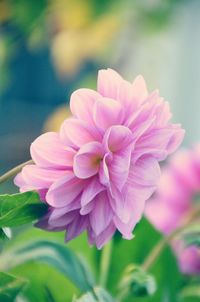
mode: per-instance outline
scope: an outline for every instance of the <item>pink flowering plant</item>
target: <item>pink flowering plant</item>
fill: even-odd
[[[36,260],[54,268],[74,285],[69,284],[68,292],[65,284],[62,292],[64,299],[55,298],[48,280],[45,288],[46,298],[35,298],[38,302],[49,301],[105,302],[118,301],[184,301],[184,293],[180,289],[185,274],[198,275],[200,268],[198,219],[199,208],[198,203],[194,206],[191,200],[200,193],[200,157],[197,151],[189,155],[181,162],[178,155],[167,173],[169,182],[155,192],[158,185],[165,178],[166,172],[161,176],[159,162],[164,160],[178,148],[184,138],[184,131],[180,125],[171,123],[171,114],[168,102],[161,98],[158,91],[148,92],[143,76],[138,76],[133,83],[127,82],[114,69],[99,70],[96,90],[80,89],[72,93],[70,101],[71,117],[66,119],[62,124],[59,132],[50,132],[40,135],[30,146],[31,160],[13,169],[0,177],[0,183],[14,177],[14,182],[21,193],[0,196],[0,233],[3,251],[0,257],[0,301],[15,301],[20,296],[32,302],[30,293],[33,277],[29,276],[29,285],[26,279],[17,277],[11,273],[16,270],[20,273],[20,265],[30,265],[30,260]],[[14,244],[25,224],[34,222],[35,230],[43,239],[29,237],[29,241],[22,245]],[[143,217],[144,211],[152,224],[161,231],[162,235]],[[61,237],[65,233],[65,244],[54,241]],[[177,268],[175,254],[181,266]],[[1,279],[4,285],[5,290],[1,290]],[[82,257],[88,259],[91,267],[86,262]],[[37,277],[35,284],[41,285]],[[176,279],[173,282],[169,280],[172,276]],[[12,237],[10,243],[5,237]],[[186,245],[193,245],[183,251]],[[188,215],[186,221],[181,218]]]
[[[163,169],[163,172],[158,184],[158,188],[156,193],[148,202],[146,208],[146,214],[150,221],[162,232],[166,235],[170,234],[176,229],[181,227],[190,220],[195,223],[183,233],[183,238],[175,238],[171,243],[178,260],[181,271],[185,274],[200,274],[200,252],[198,247],[193,244],[197,239],[196,237],[199,233],[198,225],[200,224],[200,207],[199,203],[200,193],[200,145],[198,145],[191,150],[182,150],[176,153],[172,158],[168,166]],[[185,244],[184,239],[189,244]]]

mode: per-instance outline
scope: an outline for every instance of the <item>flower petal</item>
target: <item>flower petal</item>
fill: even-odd
[[[84,206],[91,202],[95,197],[96,195],[106,189],[105,188],[103,185],[101,185],[97,177],[94,177],[86,187],[85,187],[81,197],[81,206]]]
[[[49,217],[51,214],[51,209],[46,215],[41,218],[38,222],[34,224],[35,227],[40,228],[47,231],[57,232],[60,231],[58,232],[65,230],[65,226],[59,227],[55,227],[49,224]]]
[[[160,168],[158,162],[152,157],[142,157],[135,163],[132,162],[131,164],[129,176],[129,180],[131,177],[131,181],[133,181],[133,182],[143,186],[156,186],[161,174],[160,172]]]
[[[50,186],[49,190],[46,196],[47,203],[54,207],[62,207],[66,206],[76,199],[75,198],[82,192],[82,191],[86,183],[82,180],[76,178],[72,172],[68,172],[67,174],[60,179],[52,184],[52,186]]]
[[[116,187],[112,187],[112,192],[108,194],[109,198],[109,201],[115,215],[119,217],[119,218],[123,223],[127,223],[130,219],[131,214],[130,210],[126,205],[126,195],[128,194],[125,194],[119,191]]]
[[[126,181],[128,176],[130,163],[131,155],[133,149],[132,138],[133,136],[131,131],[127,127],[121,126],[111,126],[107,131],[104,137],[103,144],[107,150],[112,152],[112,158],[108,164],[109,178],[112,183],[120,190],[121,190]]]
[[[111,222],[104,231],[95,238],[97,248],[100,249],[111,239],[114,234],[116,230],[116,228],[113,222]]]
[[[74,153],[73,149],[69,147],[66,147],[61,141],[58,134],[54,132],[48,132],[38,137],[31,145],[30,149],[31,155],[35,163],[36,164],[41,167],[46,168],[53,168],[62,169],[72,165]]]
[[[60,178],[65,174],[66,174],[66,171],[62,170],[58,170],[48,169],[41,168],[35,165],[26,165],[22,170],[21,174],[23,179],[26,184],[28,184],[32,185],[36,189],[45,188],[49,188],[49,186],[51,186],[53,182],[57,181]]]
[[[162,199],[162,203],[159,199],[155,198],[153,198],[148,201],[147,202],[145,209],[145,214],[146,216],[149,220],[157,229],[165,234],[169,234],[171,232],[179,226],[181,221],[185,214],[189,211],[189,207],[185,209],[182,207],[177,206],[174,202],[173,206],[172,206],[169,201],[168,203],[165,198]]]
[[[76,149],[87,143],[91,142],[92,141],[97,141],[100,139],[100,135],[97,130],[93,127],[90,127],[86,122],[73,118],[69,118],[71,119],[66,119],[63,123],[60,130],[60,136],[61,140],[63,143]]]
[[[133,94],[135,98],[141,100],[141,101],[145,100],[146,97],[147,99],[148,93],[148,92],[145,80],[144,79],[141,75],[140,75],[136,77],[133,83],[133,92],[134,90]]]
[[[59,216],[56,212],[60,210],[59,209],[55,209],[50,216],[48,222],[50,226],[57,227],[65,227],[73,221],[77,215],[77,211],[73,211],[66,213],[63,214]]]
[[[178,147],[182,141],[184,136],[185,131],[179,127],[181,126],[179,125],[172,125],[174,126],[170,126],[160,129],[156,129],[151,131],[140,138],[137,142],[135,146],[134,154],[135,158],[138,158],[143,155],[146,154],[153,156],[158,160],[163,160],[167,157],[166,156],[174,152]]]
[[[112,217],[113,217],[113,213],[109,203],[109,200],[106,192],[101,192],[96,196],[94,201],[95,205],[92,211],[89,215],[91,225],[93,230],[97,237],[102,231],[104,231],[111,221]]]
[[[99,179],[101,184],[107,186],[108,186],[110,181],[110,177],[109,173],[108,164],[111,160],[112,158],[112,154],[108,153],[107,152],[104,156],[104,157],[100,164],[99,175]]]
[[[136,111],[142,103],[147,97],[148,96],[147,94],[146,85],[143,83],[145,87],[142,88],[142,85],[139,84],[139,88],[138,85],[139,79],[142,81],[139,76],[138,80],[136,77],[136,81],[134,85],[126,81],[125,80],[121,82],[119,87],[118,88],[118,93],[117,98],[124,107],[127,116],[130,116],[130,113],[132,113]]]
[[[70,108],[73,115],[79,119],[93,124],[93,120],[92,115],[93,108],[95,101],[101,97],[101,95],[95,91],[90,89],[79,89],[72,93],[70,101]]]
[[[102,96],[116,99],[118,91],[120,84],[123,80],[123,78],[115,71],[111,69],[106,69],[108,70],[100,70],[98,73],[97,90]]]
[[[103,131],[104,131],[108,128],[113,125],[121,124],[124,118],[124,113],[122,105],[117,101],[112,99],[106,98],[102,98],[98,100],[97,100],[94,106],[93,116],[96,126]]]
[[[87,227],[88,225],[88,217],[86,216],[82,216],[79,214],[77,214],[76,218],[67,226],[66,233],[65,241],[67,242],[81,234]]]
[[[81,147],[77,153],[74,158],[74,163],[73,167],[74,173],[78,178],[88,178],[94,175],[99,171],[100,163],[100,162],[103,157],[103,151],[102,144],[101,144],[97,142],[91,142],[87,144],[86,144]]]
[[[57,170],[49,169],[47,170],[43,168],[41,168],[35,165],[26,165],[22,170],[15,178],[14,181],[15,185],[19,186],[20,188],[20,192],[23,192],[35,190],[39,193],[40,197],[41,200],[45,201],[46,199],[46,194],[48,190],[49,187],[56,181],[61,178],[67,172],[63,170]]]
[[[115,226],[118,230],[123,236],[124,239],[131,240],[133,238],[133,234],[132,233],[135,226],[136,225],[136,221],[133,219],[128,222],[129,223],[124,223],[117,217],[119,216],[115,216],[114,218],[114,222]]]
[[[80,212],[81,215],[86,215],[90,213],[94,208],[95,205],[94,202],[92,202],[92,201],[88,203],[81,207]]]
[[[155,191],[156,187],[154,186],[142,186],[135,183],[134,182],[130,176],[129,182],[126,188],[124,188],[124,192],[122,192],[122,196],[125,196],[124,205],[122,209],[124,211],[120,212],[116,212],[115,210],[115,215],[113,220],[117,229],[120,231],[125,239],[132,239],[132,232],[134,228],[140,219],[141,219],[144,212],[144,209],[146,201],[152,194]],[[122,213],[127,216],[122,217]]]
[[[113,159],[110,165],[109,166],[109,170],[110,182],[113,184],[121,191],[127,180],[127,178],[129,173],[131,158],[132,150],[132,146],[129,146],[123,150],[113,155]]]
[[[109,151],[114,152],[112,153],[122,150],[120,149],[124,149],[128,146],[133,142],[133,137],[132,133],[130,129],[124,126],[120,125],[117,125],[110,127],[106,132],[103,139],[103,145],[104,145],[106,150]]]

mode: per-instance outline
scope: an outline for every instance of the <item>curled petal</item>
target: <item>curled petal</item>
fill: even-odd
[[[132,134],[130,130],[126,127],[122,126],[113,126],[108,129],[104,137],[103,143],[105,147],[108,151],[112,152],[112,157],[108,162],[109,179],[108,180],[112,182],[120,191],[125,183],[127,179],[129,171],[131,156],[133,149],[133,143]]]
[[[63,123],[60,130],[60,135],[61,141],[65,144],[70,146],[76,149],[87,143],[94,141],[101,139],[100,138],[98,131],[94,128],[89,126],[86,122],[73,118],[69,118],[71,119],[66,119]]]
[[[130,129],[124,126],[120,125],[116,125],[109,128],[106,132],[103,139],[103,143],[107,151],[116,152],[126,148],[128,146],[133,142],[133,137],[132,133]]]
[[[74,173],[78,178],[88,178],[94,175],[99,171],[100,163],[103,157],[103,149],[101,144],[97,142],[92,142],[82,146],[77,153],[74,158],[74,163],[73,167]]]
[[[40,136],[31,144],[31,148],[30,149],[31,155],[35,163],[36,164],[41,167],[46,168],[52,168],[63,169],[69,166],[72,166],[73,161],[74,151],[72,148],[68,147],[65,146],[61,141],[59,137],[58,133],[53,132],[49,132]]]
[[[100,164],[99,175],[99,179],[101,184],[107,186],[108,186],[110,182],[110,178],[108,166],[109,163],[112,159],[112,154],[106,153],[103,159]]]

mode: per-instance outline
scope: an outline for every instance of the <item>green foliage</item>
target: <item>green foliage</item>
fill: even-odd
[[[25,288],[24,295],[29,302],[33,302],[37,301],[42,302],[49,302],[46,288],[50,292],[56,302],[71,302],[73,295],[80,296],[82,292],[72,283],[68,277],[53,267],[35,259],[31,259],[33,260],[20,265],[19,265],[11,270],[12,273],[20,276],[29,280],[30,286]],[[97,276],[96,265],[97,262],[96,257],[96,248],[88,245],[86,234],[83,234],[70,242],[66,245],[63,244],[64,238],[64,234],[61,232],[47,232],[30,226],[28,227],[21,227],[14,230],[13,239],[10,241],[5,241],[4,246],[4,255],[8,253],[11,250],[16,249],[20,246],[22,246],[33,237],[34,240],[59,242],[65,247],[70,249],[74,254],[84,258]]]
[[[76,298],[71,302],[113,302],[115,301],[106,290],[100,287],[95,287],[92,292],[88,292],[81,297],[77,299]]]
[[[37,1],[31,0],[25,1],[27,0],[11,0],[12,18],[13,22],[20,28],[22,33],[26,35],[30,35],[35,26],[42,26],[44,23],[44,19],[47,8],[48,1],[46,0],[41,0]]]
[[[186,228],[182,234],[183,239],[186,245],[186,246],[195,245],[199,247],[200,247],[200,225],[199,223],[195,223],[191,225],[190,225]]]
[[[14,227],[18,226],[35,221],[46,213],[47,209],[47,205],[41,202],[39,196],[36,192],[27,192],[23,193],[9,195],[0,195],[0,228],[7,227]]]
[[[28,261],[35,260],[40,262],[45,263],[53,267],[59,271],[72,281],[80,290],[85,291],[90,290],[94,284],[94,279],[91,273],[83,261],[80,259],[72,252],[66,247],[60,244],[49,241],[34,241],[15,249],[7,251],[0,257],[0,267],[5,269],[9,269],[16,266],[24,263]]]
[[[10,228],[3,228],[1,229],[0,230],[0,239],[5,239],[9,238],[10,240],[11,236],[11,232]]]
[[[140,266],[131,264],[127,267],[123,275],[122,274],[122,279],[120,283],[119,288],[120,292],[125,294],[123,295],[130,294],[129,293],[133,296],[139,296],[137,297],[148,296],[154,294],[156,290],[156,284],[155,280],[153,276],[145,272]]]
[[[73,295],[80,295],[81,291],[64,275],[59,272],[54,268],[47,265],[43,263],[40,263],[36,261],[30,261],[16,267],[11,270],[12,274],[19,275],[23,278],[25,278],[30,281],[23,292],[23,296],[30,302],[50,302],[52,300],[56,302],[71,302]],[[51,296],[52,299],[48,298]]]
[[[161,234],[153,228],[153,226],[145,219],[143,219],[136,228],[135,233],[135,237],[132,241],[122,240],[120,235],[115,238],[114,246],[111,259],[111,264],[109,272],[108,281],[108,289],[116,296],[116,286],[120,281],[120,277],[123,273],[125,268],[130,264],[135,263],[142,264],[144,260],[158,241],[162,238]],[[156,283],[158,287],[157,291],[151,296],[145,297],[133,297],[130,292],[128,297],[122,302],[153,302],[157,301],[162,302],[173,302],[177,301],[177,291],[181,280],[181,276],[178,270],[175,258],[169,247],[166,247],[161,255],[151,269],[150,272],[155,278]]]
[[[94,293],[88,292],[81,297],[77,299],[75,298],[71,301],[73,302],[96,302],[96,300],[93,294]]]
[[[187,277],[186,281],[185,279],[185,284],[179,294],[179,298],[178,302],[196,302],[200,301],[200,276],[195,276],[197,277]]]
[[[197,285],[192,285],[185,287],[182,291],[180,296],[181,300],[183,300],[187,298],[199,298],[200,300],[200,288],[199,284]]]
[[[17,296],[24,288],[27,283],[27,281],[23,279],[17,277],[6,273],[0,272],[0,301],[5,302],[14,302],[14,301]]]
[[[63,242],[63,233],[50,233],[37,229],[23,229],[21,228],[16,236],[14,231],[14,237],[12,241],[5,241],[5,247],[2,255],[0,259],[0,269],[8,269],[13,273],[29,280],[29,284],[23,292],[24,296],[29,302],[33,302],[37,301],[44,302],[54,301],[59,302],[68,302],[72,301],[72,297],[76,294],[76,301],[84,302],[89,300],[82,300],[91,298],[91,293],[95,302],[98,301],[97,297],[91,289],[96,287],[94,279],[85,264],[79,256],[84,257],[99,279],[99,264],[101,257],[101,253],[94,248],[89,247],[85,233],[66,245],[53,242],[56,241]],[[117,297],[119,293],[119,284],[125,268],[133,263],[142,264],[154,245],[161,239],[161,236],[144,218],[138,225],[135,232],[135,238],[130,241],[124,240],[117,233],[114,239],[111,260],[111,265],[108,276],[108,290],[113,296]],[[128,293],[127,297],[122,300],[124,302],[179,302],[178,297],[178,293],[182,280],[177,268],[175,259],[168,246],[167,247],[147,275],[151,274],[155,278],[158,288],[152,296],[134,297],[132,289],[138,293],[137,286],[141,281],[146,282],[145,275],[140,278],[141,268],[135,271],[136,275],[132,274],[133,279],[140,280],[131,289]],[[36,242],[26,243],[30,238],[34,238]],[[104,301],[102,297],[100,301]]]
[[[0,261],[0,265],[3,265],[5,269],[17,266],[12,272],[30,280],[30,286],[24,291],[30,302],[40,301],[43,302],[48,302],[47,287],[56,302],[64,302],[71,301],[74,294],[80,295],[80,293],[72,284],[69,279],[79,288],[89,294],[95,283],[88,268],[86,269],[80,258],[75,255],[81,255],[85,258],[99,278],[99,262],[102,254],[94,248],[90,248],[85,235],[79,237],[68,244],[68,247],[57,243],[53,243],[52,240],[58,240],[63,241],[63,235],[58,233],[49,233],[35,229],[31,229],[17,236],[12,242],[8,243]],[[108,290],[115,296],[119,295],[118,286],[125,268],[129,265],[135,263],[142,264],[144,260],[155,244],[160,240],[161,236],[144,218],[138,225],[135,232],[135,238],[130,241],[124,240],[117,234],[114,240],[114,245],[112,250],[111,265],[108,276]],[[152,268],[150,272],[155,278],[158,288],[156,292],[151,296],[136,297],[131,290],[122,302],[153,302],[160,301],[177,302],[177,291],[179,288],[181,280],[174,257],[168,246]],[[22,247],[28,238],[38,238],[35,243],[26,244],[28,247]],[[133,277],[137,280],[146,282],[145,278],[138,278],[138,273]],[[58,247],[59,252],[55,250],[55,246]]]

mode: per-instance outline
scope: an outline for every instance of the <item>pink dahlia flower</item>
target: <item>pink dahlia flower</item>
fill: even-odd
[[[183,223],[185,218],[190,212],[194,210],[195,204],[200,196],[200,145],[192,150],[180,151],[173,156],[169,165],[164,168],[159,183],[156,195],[147,202],[145,211],[148,218],[159,230],[165,234],[169,234]],[[200,251],[197,247],[193,246],[186,248],[184,242],[179,240],[175,240],[172,245],[178,259],[181,271],[187,274],[193,274],[200,273]]]
[[[169,110],[169,104],[159,97],[158,90],[148,94],[144,79],[140,76],[136,78],[133,84],[126,81],[114,70],[109,69],[99,71],[97,87],[97,91],[86,89],[79,89],[72,94],[70,102],[72,117],[64,121],[58,134],[54,132],[43,134],[31,144],[31,155],[35,165],[27,165],[15,179],[15,183],[19,186],[21,191],[36,190],[40,193],[41,199],[45,201],[50,207],[48,215],[37,225],[51,231],[66,230],[66,237],[67,241],[79,235],[82,231],[87,230],[89,242],[100,248],[112,237],[117,229],[125,239],[131,239],[133,229],[142,216],[145,202],[155,190],[160,174],[158,162],[164,159],[177,148],[183,139],[184,133],[180,126],[170,123],[171,114]]]

